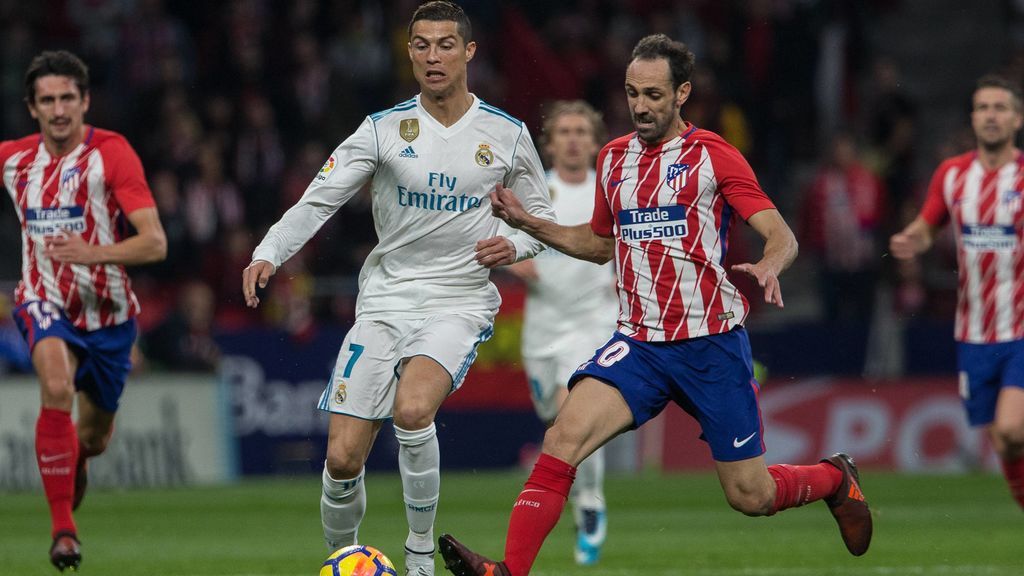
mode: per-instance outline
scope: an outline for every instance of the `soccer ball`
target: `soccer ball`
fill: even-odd
[[[352,545],[333,552],[324,562],[318,576],[397,576],[397,572],[392,563],[383,553],[373,547],[361,545]]]

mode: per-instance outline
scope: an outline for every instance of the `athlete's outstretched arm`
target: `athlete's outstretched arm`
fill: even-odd
[[[167,241],[156,208],[148,207],[132,211],[126,216],[138,233],[115,243],[106,245],[91,244],[78,234],[59,236],[47,240],[45,254],[56,261],[87,265],[108,264],[135,265],[162,261],[167,255]]]
[[[778,276],[792,264],[798,254],[798,244],[792,231],[776,209],[766,209],[753,214],[747,221],[765,240],[764,252],[761,260],[754,264],[744,263],[731,266],[733,271],[745,273],[755,279],[764,290],[764,302],[776,304],[780,308],[784,307]]]
[[[890,252],[895,258],[903,260],[912,258],[926,251],[931,247],[937,228],[926,221],[919,215],[901,231],[893,235],[890,239]]]
[[[298,202],[286,211],[279,221],[272,226],[254,251],[251,263],[243,270],[242,289],[247,306],[255,308],[260,300],[256,295],[256,286],[263,288],[280,265],[303,247],[335,212],[358,192],[376,171],[379,155],[375,129],[371,117],[367,117],[356,131],[337,147],[324,166],[309,185]]]
[[[602,264],[610,260],[614,254],[614,238],[599,236],[593,231],[588,223],[571,226],[565,226],[549,220],[542,219],[527,212],[512,191],[498,184],[490,196],[494,216],[500,218],[512,227],[521,230],[563,253],[576,258]]]

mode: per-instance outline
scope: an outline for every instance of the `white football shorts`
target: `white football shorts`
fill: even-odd
[[[554,421],[560,407],[557,392],[567,388],[569,378],[579,366],[593,357],[597,349],[606,342],[607,338],[596,341],[593,336],[581,336],[582,342],[576,342],[572,348],[555,355],[536,357],[523,356],[523,362],[529,385],[531,397],[538,417],[547,424]],[[610,331],[606,337],[612,336]]]
[[[493,322],[484,315],[462,313],[434,316],[419,319],[357,320],[347,334],[343,342],[331,377],[318,405],[321,410],[371,420],[379,420],[391,417],[403,360],[418,356],[427,356],[439,363],[452,377],[451,393],[459,388],[477,354],[477,346],[490,338],[493,333]]]

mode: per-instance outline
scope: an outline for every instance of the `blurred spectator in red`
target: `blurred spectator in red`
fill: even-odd
[[[749,153],[754,142],[747,119],[741,107],[728,96],[719,91],[717,79],[710,69],[698,66],[694,71],[692,83],[695,88],[684,106],[684,112],[688,120],[698,127],[718,133],[744,155]]]
[[[225,274],[224,270],[234,270],[247,265],[251,260],[251,256],[255,245],[251,231],[243,226],[235,226],[220,235],[220,250],[211,251],[205,262],[204,275],[214,292],[218,303],[216,318],[216,325],[223,330],[241,329],[254,324],[253,316],[248,313],[243,301],[241,292],[238,288],[237,278],[233,275]]]
[[[172,280],[181,276],[181,271],[195,263],[194,247],[189,237],[187,219],[181,196],[179,179],[175,173],[167,169],[162,169],[154,172],[149,178],[153,195],[167,239],[167,258],[162,262],[147,266],[145,270],[161,280]]]
[[[121,49],[117,60],[126,68],[125,78],[128,91],[133,94],[145,93],[156,87],[163,79],[164,72],[158,64],[166,57],[175,57],[184,68],[181,72],[188,83],[192,77],[191,64],[195,62],[194,51],[191,41],[191,35],[180,20],[168,14],[162,0],[141,0],[130,4],[134,9],[127,14],[122,31]]]
[[[834,136],[805,196],[802,218],[802,249],[816,258],[820,266],[820,284],[826,320],[870,321],[880,260],[881,224],[884,214],[885,190],[879,179],[858,160],[856,142],[850,133],[841,132]]]
[[[235,176],[242,193],[246,210],[246,221],[259,230],[273,222],[277,215],[278,196],[285,165],[285,154],[273,109],[265,95],[252,93],[242,99],[242,129],[238,137],[235,153]]]
[[[913,198],[915,177],[913,164],[914,160],[917,104],[904,87],[899,69],[895,61],[884,56],[874,62],[868,100],[866,124],[869,153],[868,163],[876,174],[885,181],[891,204],[897,208],[889,213],[894,219],[899,213],[898,207],[909,201],[917,208],[919,202]],[[892,220],[888,231],[896,231],[905,220]]]
[[[184,197],[187,228],[192,242],[200,248],[204,248],[216,244],[221,232],[244,224],[244,209],[240,195],[234,183],[225,178],[222,154],[216,143],[205,142],[199,146],[197,160],[198,176],[186,185]]]
[[[304,254],[300,252],[284,263],[281,267],[274,282],[269,285],[267,303],[263,314],[272,324],[288,333],[293,340],[300,343],[311,341],[317,335],[317,325],[314,320],[312,299],[316,281],[308,272],[304,259]]]
[[[171,371],[190,372],[211,372],[215,370],[221,355],[220,350],[213,337],[213,324],[215,309],[215,298],[212,289],[202,281],[194,280],[187,283],[181,290],[178,297],[178,305],[158,326],[143,336],[143,351],[150,362],[160,368]]]
[[[305,31],[298,33],[292,40],[292,55],[293,63],[290,87],[290,97],[296,104],[296,109],[305,133],[317,133],[325,123],[328,106],[331,71],[322,57],[322,51],[317,39],[312,33]]]
[[[203,124],[205,128],[204,133],[204,141],[215,145],[222,151],[232,150],[237,129],[235,122],[236,105],[233,99],[222,93],[215,93],[206,97],[202,105]]]

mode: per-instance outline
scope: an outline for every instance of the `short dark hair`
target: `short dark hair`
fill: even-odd
[[[25,76],[26,101],[34,104],[35,90],[35,83],[38,78],[51,75],[69,77],[73,79],[83,97],[89,89],[89,74],[87,65],[78,57],[69,51],[61,50],[57,51],[44,51],[34,57],[29,66]]]
[[[1024,98],[1022,95],[1021,87],[1004,76],[997,74],[986,74],[977,80],[975,88],[975,93],[984,88],[997,88],[1007,90],[1011,94],[1013,102],[1017,110],[1021,111],[1024,106]]]
[[[663,58],[667,60],[671,71],[673,89],[677,88],[684,83],[690,80],[695,64],[695,56],[684,43],[674,40],[663,34],[654,34],[642,38],[633,49],[631,56],[632,60],[644,60],[648,61]]]
[[[472,39],[472,27],[468,17],[460,6],[447,0],[432,0],[419,6],[414,13],[408,26],[408,34],[411,39],[413,24],[419,20],[440,21],[452,21],[456,23],[458,34],[462,37],[464,44],[468,44]]]

